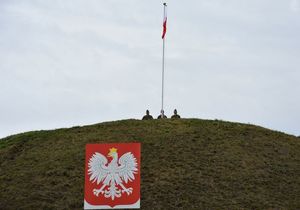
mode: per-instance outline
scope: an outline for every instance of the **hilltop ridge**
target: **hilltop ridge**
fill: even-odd
[[[125,120],[101,123],[93,125],[60,129],[48,131],[35,131],[6,137],[0,141],[0,209],[83,209],[84,171],[85,144],[90,143],[119,142],[142,142],[141,191],[141,209],[296,209],[300,209],[300,138],[253,125],[227,122],[216,120],[184,119],[176,120],[168,119],[146,121],[136,120]]]

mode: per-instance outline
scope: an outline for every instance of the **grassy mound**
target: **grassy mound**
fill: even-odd
[[[82,209],[83,205],[85,144],[90,143],[115,142],[142,142],[141,190],[141,209],[269,209],[300,209],[300,142],[299,138],[282,133],[251,125],[219,121],[191,119],[173,120],[168,119],[147,121],[127,120],[104,123],[88,126],[54,130],[30,132],[9,137],[0,140],[0,209]]]

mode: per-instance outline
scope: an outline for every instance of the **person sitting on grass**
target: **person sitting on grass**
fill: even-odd
[[[177,114],[177,110],[175,108],[174,113],[175,114],[170,117],[173,119],[179,119],[180,117],[181,116]]]
[[[142,120],[152,120],[153,118],[150,114],[149,110],[146,110],[146,115],[143,116]]]
[[[164,116],[164,112],[165,111],[161,110],[161,114],[157,117],[157,119],[161,119],[164,118],[164,119],[168,117],[165,115]]]

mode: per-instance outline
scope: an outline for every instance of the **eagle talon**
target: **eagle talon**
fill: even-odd
[[[133,189],[134,188],[126,188],[122,190],[122,193],[126,192],[128,196],[129,195],[132,193]]]
[[[102,189],[96,190],[98,189],[94,189],[93,192],[94,195],[99,196],[99,193],[104,194],[104,191]]]

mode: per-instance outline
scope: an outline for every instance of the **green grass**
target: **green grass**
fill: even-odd
[[[47,131],[30,132],[8,137],[0,140],[0,209],[83,209],[83,204],[85,147],[87,143],[119,142],[142,142],[141,195],[141,209],[300,209],[300,139],[296,137],[257,126],[213,120],[188,119],[174,120],[169,119],[148,121],[132,120],[125,120],[80,127]]]

